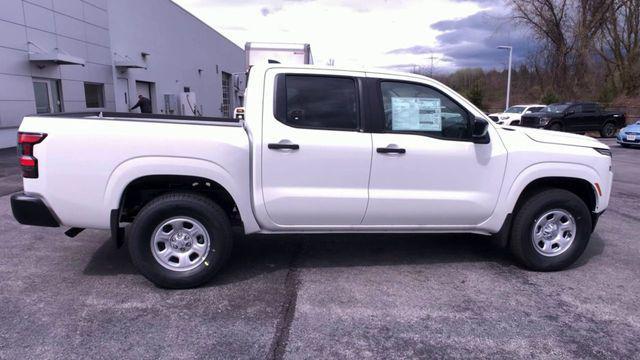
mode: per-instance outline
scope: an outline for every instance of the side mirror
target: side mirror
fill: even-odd
[[[483,118],[479,117],[475,117],[473,125],[472,134],[472,139],[474,143],[479,144],[486,144],[490,143],[490,137],[488,131],[489,123]]]

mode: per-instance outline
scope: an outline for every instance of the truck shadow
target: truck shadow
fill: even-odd
[[[517,266],[507,251],[493,246],[488,238],[479,235],[459,234],[444,235],[420,234],[403,235],[391,234],[336,234],[269,236],[262,235],[246,236],[238,234],[235,238],[234,248],[231,257],[226,265],[208,286],[231,284],[285,269],[294,268],[316,268],[405,265],[424,265],[446,263],[466,263],[470,262],[491,263],[506,267]],[[95,276],[113,276],[138,273],[132,264],[125,244],[123,248],[117,249],[109,238],[97,250],[84,270],[84,275]],[[593,258],[603,253],[605,243],[598,234],[594,233],[584,255],[570,268],[574,269],[585,265]]]

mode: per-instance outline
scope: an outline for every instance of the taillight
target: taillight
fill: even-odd
[[[34,156],[33,150],[35,145],[42,142],[46,138],[47,134],[37,133],[30,133],[18,132],[18,150],[19,162],[22,169],[23,178],[38,178],[38,161]]]

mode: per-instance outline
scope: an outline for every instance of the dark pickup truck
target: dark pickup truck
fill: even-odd
[[[526,114],[521,117],[521,126],[547,129],[551,130],[573,132],[599,131],[602,137],[615,137],[617,130],[625,126],[626,121],[624,113],[605,111],[598,103],[584,102],[569,102],[565,103],[551,104],[538,113]]]

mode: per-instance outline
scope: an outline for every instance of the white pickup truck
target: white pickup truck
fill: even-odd
[[[128,246],[133,263],[146,278],[161,287],[182,288],[197,286],[211,279],[224,263],[232,247],[232,226],[241,226],[245,234],[338,233],[373,232],[406,233],[472,233],[490,235],[511,250],[517,260],[527,268],[542,271],[560,270],[570,265],[583,253],[599,216],[608,206],[612,183],[611,152],[605,144],[584,136],[540,130],[497,126],[465,98],[435,80],[411,74],[301,66],[264,65],[251,69],[246,96],[245,120],[106,113],[26,117],[19,130],[19,153],[24,179],[24,192],[11,197],[14,216],[21,224],[72,228],[66,233],[72,237],[84,228],[111,229],[114,240],[121,246],[126,225]]]

